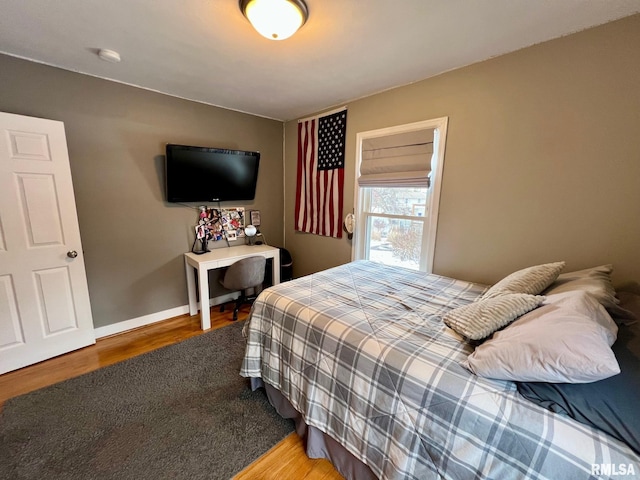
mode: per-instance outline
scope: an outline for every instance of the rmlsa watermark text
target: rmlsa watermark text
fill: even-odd
[[[636,470],[634,464],[624,464],[605,463],[601,464],[592,464],[591,469],[591,475],[616,476],[630,476],[636,474]]]

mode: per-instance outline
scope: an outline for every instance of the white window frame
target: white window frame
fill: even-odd
[[[448,116],[439,118],[357,133],[356,137],[357,151],[356,149],[354,200],[354,208],[357,221],[351,253],[351,260],[366,258],[366,253],[369,249],[369,238],[366,234],[370,216],[406,219],[413,221],[423,221],[423,240],[419,270],[432,273],[434,260],[441,185],[443,171],[448,121]],[[364,211],[366,200],[364,189],[359,186],[358,179],[362,157],[363,142],[368,139],[427,129],[434,129],[434,154],[432,159],[430,180],[431,184],[427,191],[427,209],[425,217],[408,217],[400,215],[370,214]]]

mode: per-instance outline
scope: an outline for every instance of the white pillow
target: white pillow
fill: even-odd
[[[619,303],[610,276],[613,270],[612,265],[604,265],[578,271],[560,274],[557,279],[553,282],[545,292],[545,294],[549,295],[571,291],[582,290],[591,294],[601,303],[607,308],[613,308]]]
[[[521,317],[478,347],[462,365],[479,376],[504,380],[557,383],[587,383],[603,379],[621,373],[616,358],[610,347],[615,342],[618,328],[602,305],[586,292],[575,291],[548,296],[543,305]]]
[[[566,262],[554,262],[530,267],[514,272],[493,285],[479,300],[483,300],[510,293],[521,293],[534,295],[538,295],[552,283],[558,276]]]
[[[467,339],[472,340],[480,340],[486,338],[499,329],[510,323],[518,317],[537,307],[544,301],[545,297],[525,294],[507,294],[484,300],[459,307],[449,311],[442,317],[445,324]]]

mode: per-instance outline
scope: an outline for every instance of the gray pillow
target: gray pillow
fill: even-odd
[[[467,358],[463,365],[477,375],[494,379],[533,382],[568,383],[587,383],[610,377],[621,372],[611,346],[615,342],[618,327],[601,304],[586,292],[574,291],[547,297],[543,305],[521,317],[478,347]]]
[[[622,290],[616,293],[616,295],[620,302],[620,304],[613,307],[606,307],[608,311],[616,323],[624,325],[631,325],[637,323],[640,316],[640,295],[636,294],[637,293]]]
[[[565,265],[565,262],[555,262],[530,267],[514,272],[493,285],[479,300],[491,298],[509,293],[521,293],[534,295],[538,295],[550,285],[558,276],[560,272]]]
[[[548,295],[578,290],[582,290],[587,292],[594,296],[606,308],[611,308],[616,307],[619,301],[616,297],[616,293],[611,281],[612,265],[603,265],[578,271],[560,274],[544,293]]]
[[[499,329],[510,323],[518,317],[536,308],[544,301],[545,297],[525,294],[506,294],[500,296],[469,304],[452,310],[444,315],[443,320],[445,324],[467,339],[472,340],[480,340],[486,338]]]

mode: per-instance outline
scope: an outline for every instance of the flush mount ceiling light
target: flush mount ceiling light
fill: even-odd
[[[240,0],[240,8],[242,12],[261,35],[272,40],[283,40],[293,35],[306,21],[308,17],[308,10],[306,5],[303,0]]]

